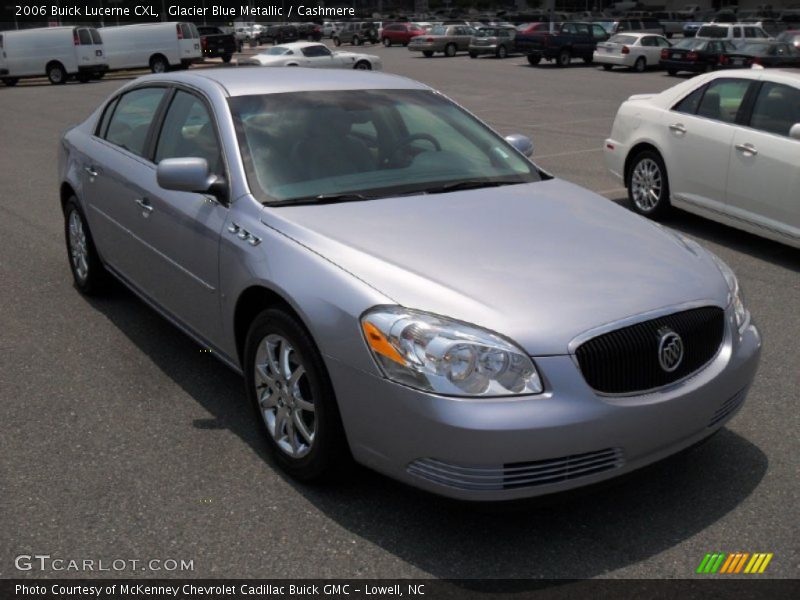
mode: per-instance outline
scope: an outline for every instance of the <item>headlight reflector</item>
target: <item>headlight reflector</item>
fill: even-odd
[[[539,375],[533,363],[523,350],[492,332],[441,317],[394,306],[373,308],[362,317],[362,328],[368,345],[381,370],[389,379],[421,390],[450,395],[484,397],[539,394],[544,390]]]

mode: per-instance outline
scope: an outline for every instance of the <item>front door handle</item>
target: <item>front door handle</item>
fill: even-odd
[[[682,135],[686,133],[686,128],[683,124],[679,123],[674,123],[676,124],[671,124],[669,125],[669,129],[678,134]]]
[[[98,176],[99,172],[96,170],[94,166],[85,166],[84,168],[85,172],[89,174],[93,178]]]
[[[752,144],[746,143],[742,144],[736,144],[735,147],[736,149],[745,154],[752,155],[754,156],[758,154],[758,151]]]
[[[149,200],[145,197],[141,198],[136,198],[135,201],[141,208],[143,217],[147,218],[153,210],[153,206],[149,202]]]

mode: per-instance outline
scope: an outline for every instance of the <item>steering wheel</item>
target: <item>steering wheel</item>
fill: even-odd
[[[390,164],[394,163],[396,156],[400,150],[406,147],[413,142],[419,140],[423,140],[429,142],[435,149],[438,152],[442,150],[441,145],[435,137],[426,133],[416,133],[408,135],[397,142],[392,149],[387,152],[386,157],[386,163]]]

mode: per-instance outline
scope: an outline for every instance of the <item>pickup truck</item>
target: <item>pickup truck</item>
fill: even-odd
[[[213,26],[197,26],[200,36],[200,41],[202,52],[204,58],[211,58],[220,57],[226,63],[230,62],[233,55],[238,49],[238,44],[234,33],[225,33],[221,28]]]
[[[528,61],[531,65],[538,65],[543,58],[549,61],[555,60],[558,67],[566,67],[570,65],[572,58],[581,58],[588,64],[592,62],[595,49],[597,43],[609,39],[609,34],[598,23],[584,22],[565,22],[558,29],[552,33],[548,31],[517,35],[515,40],[517,50],[526,54]]]

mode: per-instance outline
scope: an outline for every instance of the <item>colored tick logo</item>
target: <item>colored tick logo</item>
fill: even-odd
[[[767,566],[773,557],[773,553],[745,553],[739,552],[730,554],[720,553],[706,554],[695,572],[701,574],[737,574],[741,573],[748,574],[759,574],[764,572]]]

